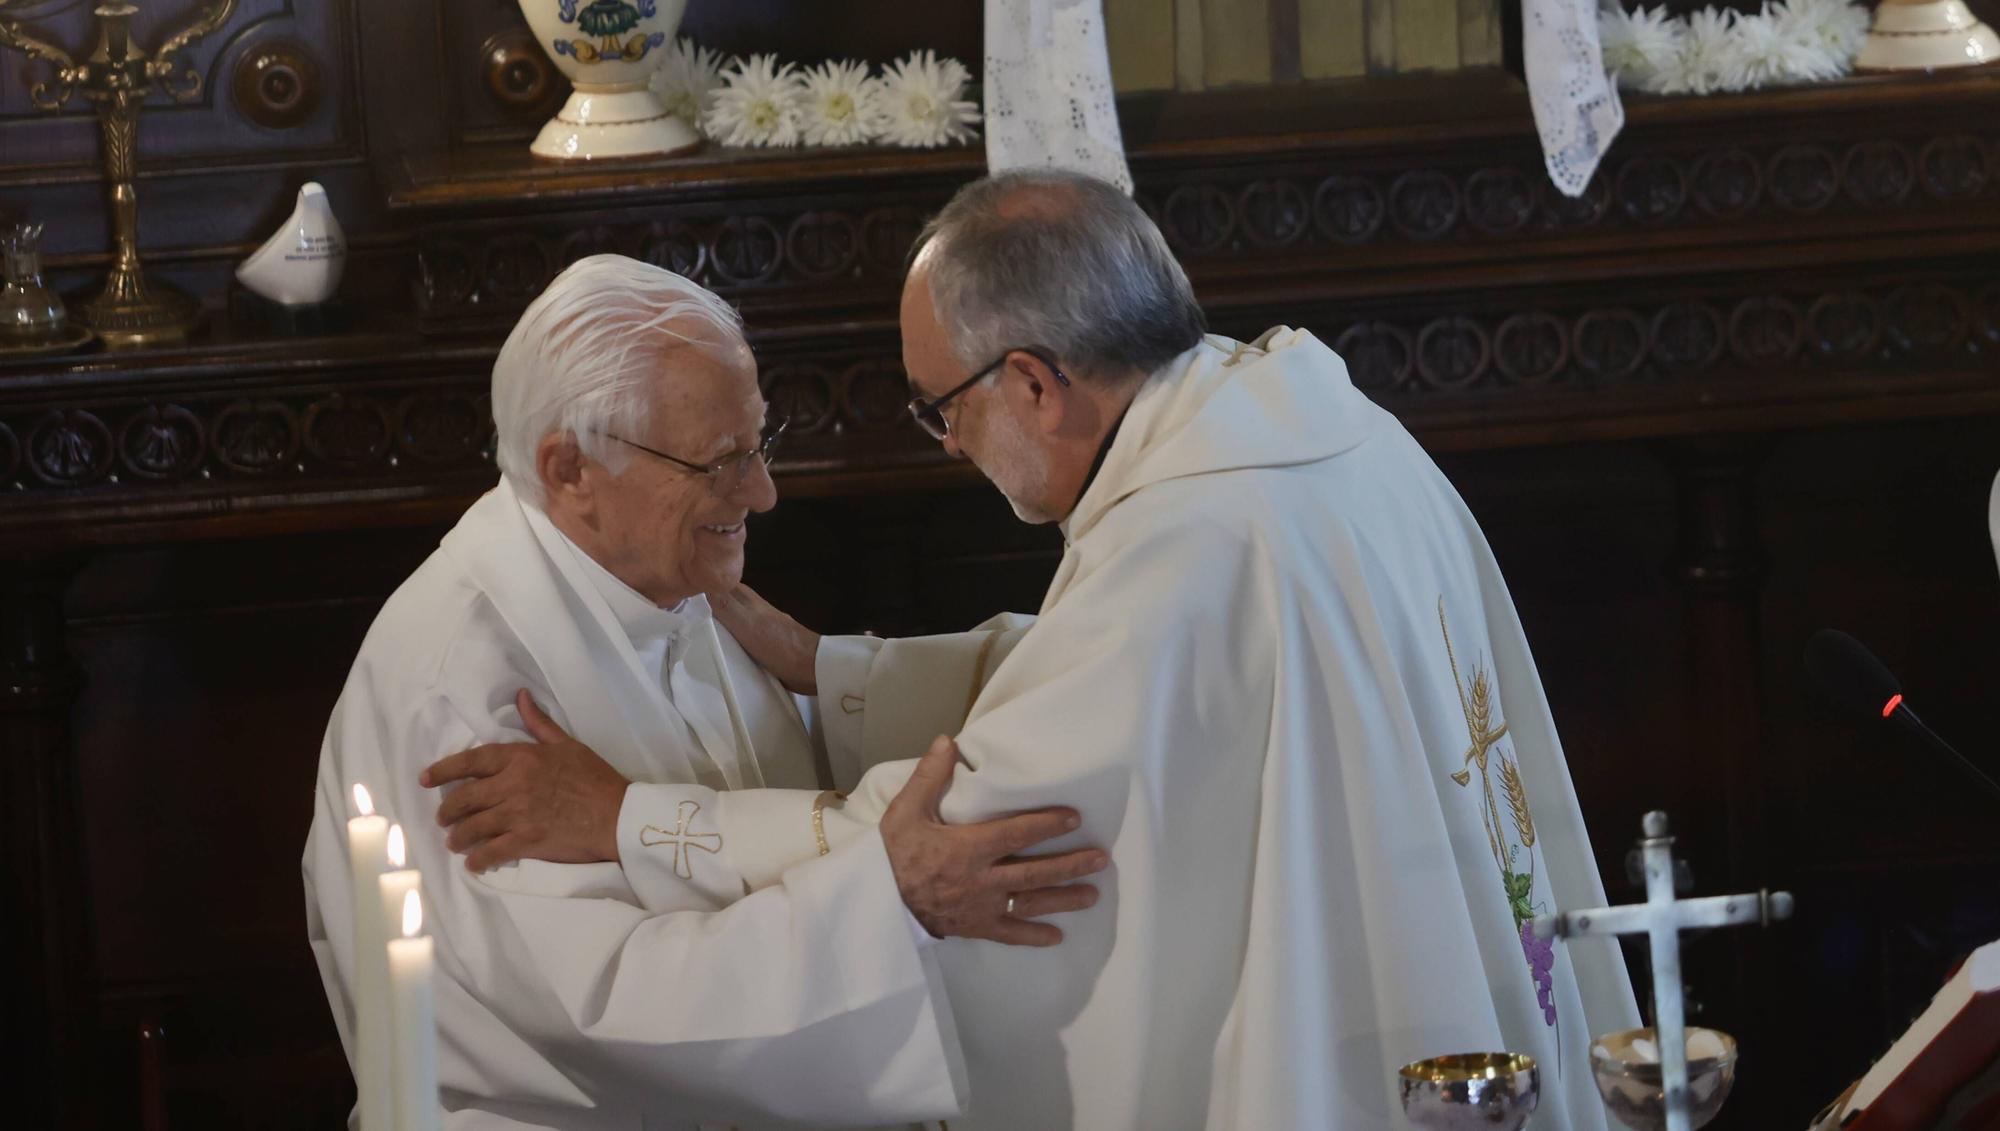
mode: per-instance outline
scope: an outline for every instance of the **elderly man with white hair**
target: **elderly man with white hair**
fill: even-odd
[[[823,815],[830,842],[866,837],[917,766],[906,758],[937,733],[954,733],[967,763],[941,805],[945,818],[962,820],[1060,802],[1084,816],[1071,842],[1107,845],[1113,862],[1100,905],[1066,921],[1068,941],[1043,962],[978,940],[936,946],[968,1071],[972,1120],[980,1129],[1377,1129],[1399,1125],[1397,1070],[1424,1057],[1502,1050],[1531,1054],[1542,1066],[1541,1128],[1604,1131],[1608,1122],[1587,1066],[1590,1037],[1637,1024],[1632,989],[1613,943],[1580,941],[1554,949],[1529,929],[1539,912],[1603,903],[1603,891],[1551,716],[1504,581],[1475,520],[1418,443],[1351,383],[1342,360],[1310,333],[1279,326],[1248,342],[1206,334],[1188,280],[1147,215],[1113,187],[1075,174],[1007,173],[967,186],[931,224],[902,294],[902,336],[915,420],[952,454],[973,460],[1027,522],[1058,522],[1068,546],[1032,626],[902,641],[819,637],[740,589],[717,609],[740,641],[791,689],[866,706],[833,753],[836,771],[864,772],[850,797]],[[589,841],[610,813],[549,814],[526,805],[548,845]],[[557,736],[543,751],[570,766],[590,765],[589,745]]]
[[[825,844],[813,730],[799,703],[714,622],[703,594],[735,587],[743,566],[746,518],[776,501],[766,463],[777,439],[736,314],[714,295],[673,273],[617,256],[593,256],[572,266],[525,312],[495,361],[492,396],[502,477],[386,604],[364,643],[326,732],[304,865],[310,937],[343,1040],[361,1079],[380,1078],[386,1047],[357,1035],[352,1001],[357,978],[346,835],[352,786],[363,783],[405,834],[437,942],[442,1101],[446,1127],[677,1128],[775,1118],[850,1125],[951,1115],[963,1105],[954,1036],[920,918],[967,936],[1047,945],[1061,932],[1000,911],[1005,891],[1050,888],[1044,912],[1087,906],[1095,892],[1067,882],[1104,865],[1096,851],[1022,860],[1017,852],[1076,826],[1073,810],[1049,810],[949,828],[934,815],[956,753],[943,742],[880,831]],[[459,868],[434,816],[441,794],[419,782],[425,766],[465,747],[545,733],[560,722],[604,756],[590,771],[537,780],[538,805],[615,814],[591,844],[513,863],[535,840],[532,827],[477,841],[471,868]],[[512,775],[452,786],[447,803],[512,783]],[[364,1131],[381,1131],[376,1112],[360,1111]]]

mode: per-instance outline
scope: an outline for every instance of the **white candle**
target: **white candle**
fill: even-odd
[[[437,1037],[433,988],[434,940],[421,934],[422,907],[417,890],[405,892],[402,915],[402,937],[387,943],[387,956],[393,1003],[395,1113],[397,1131],[440,1131],[441,1117],[437,1079]]]
[[[405,837],[399,823],[390,827],[386,843],[386,856],[390,869],[377,877],[378,891],[379,922],[384,926],[383,945],[385,979],[387,975],[386,945],[397,932],[389,928],[401,924],[406,895],[418,888],[421,877],[419,870],[405,867],[407,854]]]
[[[356,1022],[355,1064],[360,1131],[391,1131],[389,995],[385,947],[390,937],[389,919],[384,915],[377,881],[386,864],[385,845],[389,824],[386,818],[375,814],[368,790],[358,782],[352,789],[358,815],[347,823],[355,963],[354,1003]]]

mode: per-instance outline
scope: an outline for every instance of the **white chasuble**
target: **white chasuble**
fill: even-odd
[[[1059,803],[1082,811],[1082,830],[1043,849],[1099,844],[1112,855],[1096,908],[1056,918],[1067,940],[1051,952],[948,939],[936,947],[961,1035],[972,1105],[959,1130],[1400,1128],[1396,1069],[1418,1058],[1501,1049],[1533,1055],[1544,1067],[1540,1129],[1602,1131],[1608,1127],[1585,1061],[1591,1036],[1637,1025],[1635,1002],[1616,944],[1592,939],[1546,949],[1525,932],[1528,916],[1555,908],[1602,905],[1604,894],[1538,675],[1498,568],[1474,520],[1443,475],[1397,421],[1352,387],[1341,359],[1308,333],[1279,328],[1252,344],[1211,337],[1147,381],[1064,531],[1070,544],[1032,627],[906,642],[828,639],[819,656],[821,702],[836,767],[848,772],[879,761],[828,825],[836,842],[863,832],[903,782],[927,733],[956,732],[965,760],[943,809],[951,822]]]
[[[385,606],[366,639],[328,727],[320,761],[314,821],[304,857],[309,936],[351,1062],[354,961],[345,838],[351,785],[362,782],[409,839],[410,865],[423,871],[427,929],[438,939],[440,1079],[447,1128],[661,1128],[873,1125],[949,1116],[960,1110],[963,1085],[934,959],[917,947],[879,836],[862,836],[819,858],[811,828],[815,751],[797,703],[716,624],[699,596],[675,610],[658,609],[576,548],[504,482],[478,502]],[[435,759],[479,743],[527,740],[512,699],[520,687],[633,782],[618,819],[619,863],[569,865],[529,860],[475,876],[448,850],[434,817],[442,794],[419,787],[416,775]]]
[[[1989,499],[1989,530],[1996,557],[1996,562],[2000,564],[2000,474],[1996,476]]]

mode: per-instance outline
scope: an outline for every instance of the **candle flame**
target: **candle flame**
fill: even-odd
[[[405,866],[406,858],[406,848],[404,835],[399,824],[393,824],[389,831],[387,839],[387,857],[394,868],[400,869]]]
[[[417,891],[413,889],[406,893],[402,912],[402,932],[404,937],[414,937],[419,933],[422,923],[421,901]]]
[[[372,798],[366,787],[357,782],[353,787],[353,797],[360,816],[371,816],[374,812]]]

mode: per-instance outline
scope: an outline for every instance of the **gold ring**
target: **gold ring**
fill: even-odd
[[[1008,916],[1014,915],[1016,904],[1016,898],[1010,894],[1007,900],[1005,912]]]

